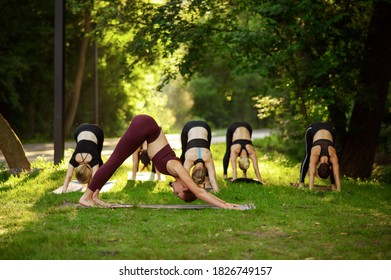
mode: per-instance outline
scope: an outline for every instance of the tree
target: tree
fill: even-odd
[[[79,58],[78,62],[75,76],[75,80],[72,87],[71,86],[71,91],[67,94],[68,98],[66,100],[65,105],[66,118],[64,124],[64,135],[67,135],[70,131],[73,125],[81,93],[84,74],[86,61],[87,51],[90,39],[88,35],[91,31],[91,7],[87,7],[82,10],[83,18],[83,23],[84,35],[81,39],[81,44],[79,54]]]
[[[19,139],[9,124],[0,113],[0,149],[2,152],[10,169],[20,168],[28,171],[31,168],[30,163],[25,155],[23,147]]]
[[[373,6],[373,12],[366,42],[363,63],[361,68],[360,81],[361,86],[357,94],[349,127],[346,144],[342,155],[341,172],[348,176],[356,178],[365,178],[371,175],[374,158],[381,125],[384,115],[387,96],[391,79],[391,1],[374,1]]]

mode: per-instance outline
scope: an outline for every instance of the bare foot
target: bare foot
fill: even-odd
[[[84,207],[93,207],[97,204],[91,199],[86,199],[82,197],[81,197],[79,201],[79,204],[83,206]]]
[[[300,188],[300,189],[304,188],[303,183],[293,182],[289,183],[291,184],[291,186]]]
[[[103,202],[100,198],[96,197],[92,197],[94,198],[92,199],[96,206],[97,204],[98,206],[108,208],[106,207],[111,207],[111,204]]]

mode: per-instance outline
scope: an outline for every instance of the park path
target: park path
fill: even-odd
[[[27,157],[30,162],[34,161],[38,157],[43,156],[47,160],[53,162],[54,158],[54,143],[39,143],[37,144],[27,144],[23,145],[25,152]],[[110,156],[120,138],[105,138],[103,147],[102,156]],[[167,134],[166,136],[171,147],[176,150],[181,150],[180,135],[178,134]],[[73,150],[75,146],[74,141],[64,142],[65,151],[64,152],[64,158],[69,159]],[[263,138],[271,134],[268,129],[262,129],[260,130],[253,130],[252,139]],[[225,135],[221,136],[212,136],[212,143],[221,143],[226,141]],[[6,165],[5,159],[1,151],[0,152],[0,164],[5,163]]]

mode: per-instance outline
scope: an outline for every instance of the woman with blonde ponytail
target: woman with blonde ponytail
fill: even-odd
[[[247,171],[250,165],[250,160],[252,161],[255,174],[259,183],[263,183],[259,169],[258,165],[258,161],[255,149],[252,143],[252,128],[250,124],[245,122],[234,122],[228,127],[226,135],[226,151],[223,160],[223,175],[227,180],[227,176],[229,164],[230,162],[232,166],[232,181],[238,180],[237,173],[237,164],[243,172],[243,178],[247,178]]]
[[[87,184],[91,181],[92,177],[92,173],[93,173],[92,169],[88,164],[83,162],[75,169],[75,176],[79,183],[80,182],[82,184]]]
[[[98,125],[85,123],[78,126],[75,130],[74,136],[76,143],[76,147],[69,162],[67,171],[63,185],[62,192],[66,192],[74,172],[77,180],[82,184],[88,184],[91,182],[92,178],[95,173],[103,163],[101,156],[101,153],[103,148],[104,134],[102,130]]]

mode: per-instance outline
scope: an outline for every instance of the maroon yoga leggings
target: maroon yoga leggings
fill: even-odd
[[[121,137],[112,154],[106,162],[97,171],[88,187],[90,190],[94,191],[103,187],[103,186],[110,178],[122,163],[139,148],[146,139],[148,144],[156,140],[160,136],[161,129],[153,118],[147,115],[139,115],[134,117],[124,135]]]

